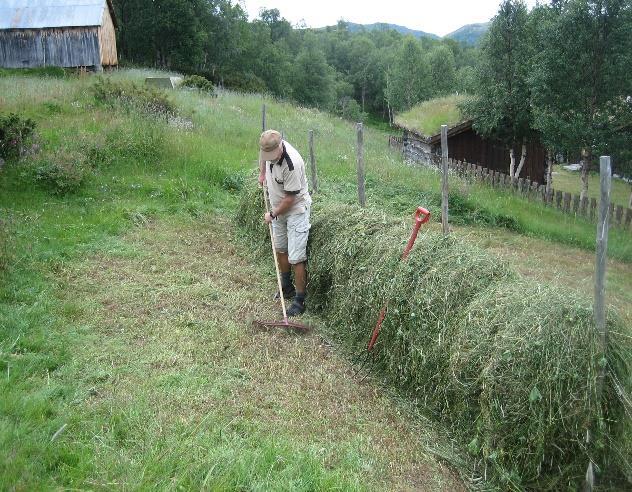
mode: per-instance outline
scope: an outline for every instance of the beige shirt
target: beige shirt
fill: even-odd
[[[266,173],[266,180],[271,203],[273,208],[277,207],[281,200],[288,194],[294,194],[296,199],[292,207],[283,215],[297,214],[305,212],[305,206],[311,204],[311,198],[309,194],[304,162],[298,151],[286,141],[282,141],[285,151],[279,162],[271,161],[266,161],[265,165]]]

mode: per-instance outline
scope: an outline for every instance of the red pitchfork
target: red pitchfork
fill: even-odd
[[[401,261],[405,261],[409,254],[416,240],[417,236],[422,224],[426,223],[430,218],[430,212],[426,209],[422,207],[418,207],[415,214],[415,220],[412,232],[409,240],[405,248],[401,257]],[[376,342],[380,332],[383,321],[387,312],[388,302],[386,302],[379,314],[378,319],[367,348],[367,352],[371,352]]]

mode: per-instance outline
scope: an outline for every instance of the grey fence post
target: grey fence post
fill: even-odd
[[[358,192],[358,197],[361,208],[366,206],[365,189],[364,159],[363,148],[363,124],[358,122],[356,126],[357,134],[357,170]]]
[[[448,125],[441,125],[441,139],[442,161],[442,216],[441,214],[442,222],[442,227],[444,235],[449,234],[448,219],[448,144],[447,135]]]
[[[611,186],[611,160],[609,156],[600,156],[600,194],[599,215],[597,227],[596,244],[595,286],[594,297],[594,316],[596,328],[598,332],[600,344],[599,368],[597,376],[595,396],[597,408],[601,406],[601,400],[606,372],[606,364],[600,363],[606,356],[608,333],[606,323],[605,290],[607,250],[609,223],[609,210]],[[592,491],[594,486],[594,464],[591,459],[586,474],[585,490]],[[589,427],[586,439],[588,445],[592,441],[591,430]]]
[[[311,181],[312,189],[314,193],[318,191],[318,184],[317,171],[314,150],[314,134],[313,130],[309,130],[309,143],[310,161],[311,177]]]

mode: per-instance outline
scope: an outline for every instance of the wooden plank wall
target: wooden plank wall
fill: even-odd
[[[464,179],[481,182],[493,187],[500,188],[516,193],[530,200],[539,201],[550,207],[556,208],[562,212],[593,221],[597,220],[597,208],[598,204],[595,198],[587,200],[581,200],[580,196],[558,190],[552,189],[547,195],[545,185],[529,179],[522,178],[512,181],[507,174],[459,159],[452,158],[448,159],[448,166],[451,171]],[[632,208],[609,203],[610,224],[632,232]],[[401,152],[406,148],[402,138],[391,136],[389,140],[389,146]],[[423,162],[439,167],[441,161],[437,159],[423,160]],[[454,150],[450,146],[450,153]]]
[[[509,150],[501,146],[495,145],[488,140],[482,138],[470,129],[449,138],[449,146],[451,158],[462,160],[482,165],[492,170],[508,173],[509,163]],[[521,177],[543,183],[545,182],[546,162],[546,151],[541,145],[530,142],[527,146],[527,152],[524,166],[520,174]],[[519,162],[522,149],[519,145],[514,151],[517,166]]]
[[[113,66],[118,65],[115,28],[108,8],[105,7],[103,17],[102,26],[98,28],[98,34],[100,46],[101,58],[101,66]]]
[[[30,68],[48,66],[73,67],[101,67],[97,27],[81,27],[79,28],[31,29],[23,30],[6,30],[0,31],[0,66],[8,68]]]

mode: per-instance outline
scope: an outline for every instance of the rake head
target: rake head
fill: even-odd
[[[254,320],[253,324],[261,328],[269,329],[270,328],[288,328],[301,333],[306,333],[311,330],[308,326],[297,322],[289,321],[287,317],[282,320],[273,321],[267,320]]]

